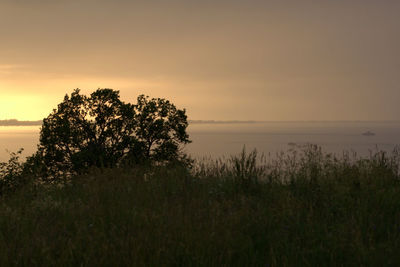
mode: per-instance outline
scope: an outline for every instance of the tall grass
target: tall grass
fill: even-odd
[[[249,153],[244,150],[238,155],[223,159],[197,161],[190,171],[181,167],[139,167],[120,169],[96,169],[87,175],[74,177],[69,184],[63,186],[40,184],[30,184],[0,198],[0,266],[214,266],[400,266],[400,182],[399,178],[400,154],[398,148],[391,153],[374,152],[367,158],[359,158],[350,152],[339,156],[323,153],[319,147],[311,145],[268,158],[254,151]]]

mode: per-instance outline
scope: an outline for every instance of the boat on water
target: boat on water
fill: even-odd
[[[363,133],[362,134],[362,135],[367,136],[375,136],[375,133],[368,131]]]

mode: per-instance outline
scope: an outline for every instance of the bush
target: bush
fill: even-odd
[[[0,162],[0,195],[10,191],[14,191],[22,186],[27,183],[27,178],[23,174],[23,163],[20,162],[20,156],[24,150],[22,148],[16,152],[10,152],[10,159],[6,162]]]

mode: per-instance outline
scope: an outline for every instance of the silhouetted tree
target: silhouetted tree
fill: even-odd
[[[27,161],[33,166],[37,166],[41,163],[46,167],[40,166],[41,171],[53,177],[61,174],[68,175],[82,172],[91,166],[102,167],[115,167],[125,161],[133,162],[152,161],[162,162],[179,160],[184,157],[180,150],[181,145],[190,142],[186,130],[188,125],[185,110],[180,110],[168,101],[164,99],[150,99],[142,95],[137,98],[137,105],[121,102],[119,92],[111,89],[98,89],[88,97],[81,94],[78,88],[70,96],[66,95],[64,99],[43,122],[40,135],[40,142],[37,153]]]
[[[188,124],[185,110],[180,110],[167,100],[159,98],[150,99],[141,94],[137,99],[137,103],[135,106],[134,122],[135,126],[135,135],[142,149],[143,158],[156,160],[157,161],[166,161],[179,158],[179,145],[189,143],[189,137],[186,131]]]

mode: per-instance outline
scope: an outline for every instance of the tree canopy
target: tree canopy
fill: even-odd
[[[142,95],[138,96],[136,104],[125,103],[120,100],[119,91],[111,89],[99,89],[88,96],[82,95],[79,89],[75,89],[70,96],[66,95],[61,103],[44,119],[40,134],[40,143],[36,154],[30,161],[40,161],[46,172],[51,176],[56,176],[60,174],[72,174],[79,173],[92,166],[101,167],[115,167],[125,162],[136,163],[147,161],[161,163],[181,160],[186,157],[182,151],[182,146],[190,142],[189,137],[186,131],[188,124],[185,109],[177,109],[170,101],[159,98],[152,98]]]

